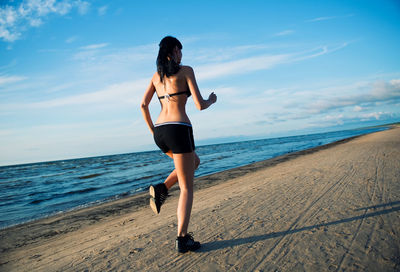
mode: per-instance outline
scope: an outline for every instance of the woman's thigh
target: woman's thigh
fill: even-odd
[[[192,153],[174,154],[173,153],[173,158],[178,177],[178,179],[180,186],[189,187],[190,189],[193,185],[194,174],[195,168],[195,162],[196,156],[195,152],[190,152]]]
[[[200,159],[196,152],[193,151],[194,155],[195,167],[196,170],[197,168],[200,163]],[[165,153],[165,154],[171,158],[172,159],[174,159],[173,155],[174,155],[171,150]]]

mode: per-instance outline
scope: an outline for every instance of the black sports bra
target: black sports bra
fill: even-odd
[[[163,96],[158,96],[158,99],[162,99],[167,98],[174,96],[180,95],[182,94],[186,94],[188,98],[189,96],[190,98],[191,94],[190,90],[186,90],[188,91],[184,91],[171,94],[167,94]]]

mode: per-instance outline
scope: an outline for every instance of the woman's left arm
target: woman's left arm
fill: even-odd
[[[151,81],[145,92],[144,96],[141,103],[141,109],[144,119],[148,126],[151,132],[152,133],[153,133],[154,127],[153,121],[152,121],[149,109],[149,107],[148,107],[153,96],[155,92],[155,88],[153,82],[153,80],[151,80]]]

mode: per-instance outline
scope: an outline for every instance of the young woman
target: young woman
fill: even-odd
[[[186,113],[185,107],[188,97],[192,96],[196,107],[200,110],[204,110],[216,102],[217,96],[212,92],[207,100],[203,99],[197,85],[193,68],[181,65],[182,52],[181,54],[182,45],[175,37],[167,36],[160,41],[157,62],[157,71],[153,76],[150,83],[145,92],[141,106],[142,113],[158,147],[167,155],[173,159],[175,168],[164,182],[150,187],[150,205],[153,211],[157,214],[168,195],[168,191],[175,183],[179,181],[180,194],[177,211],[178,225],[178,231],[175,245],[178,252],[182,253],[197,250],[200,246],[188,232],[188,228],[193,200],[193,186],[194,172],[200,162],[199,158],[195,152],[195,148],[191,123]],[[151,118],[148,106],[154,94],[158,96],[161,106],[161,112],[155,124]]]

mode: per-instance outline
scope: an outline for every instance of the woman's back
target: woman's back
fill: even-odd
[[[158,97],[161,105],[161,112],[156,122],[157,124],[161,123],[174,121],[190,123],[190,121],[186,113],[185,108],[188,96],[191,94],[188,86],[187,79],[187,67],[182,66],[180,70],[174,75],[167,77],[165,75],[163,81],[161,82],[159,73],[155,73],[152,80]]]

